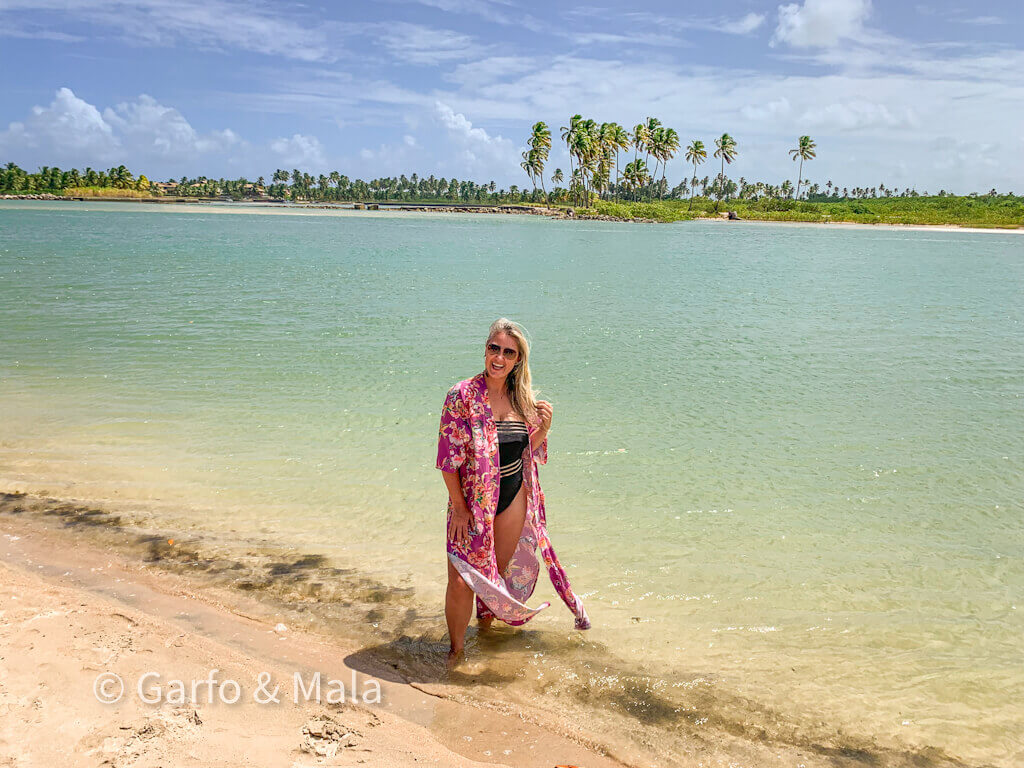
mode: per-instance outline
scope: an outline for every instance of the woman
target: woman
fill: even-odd
[[[528,361],[530,348],[520,326],[504,317],[492,323],[485,346],[485,371],[450,388],[441,415],[437,463],[449,492],[447,523],[448,583],[446,595],[446,617],[450,638],[449,665],[454,664],[463,652],[465,633],[472,615],[475,595],[477,616],[483,629],[496,617],[511,625],[521,625],[551,604],[546,602],[533,609],[524,604],[536,587],[539,567],[535,552],[538,544],[554,587],[574,615],[576,629],[589,629],[590,623],[580,598],[574,594],[548,539],[543,495],[538,479],[537,464],[547,462],[547,437],[553,414],[550,402],[534,400]]]

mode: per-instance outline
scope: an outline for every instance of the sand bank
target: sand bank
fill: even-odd
[[[0,766],[284,766],[327,765],[408,766],[556,765],[616,766],[621,764],[515,713],[475,708],[441,687],[400,679],[383,665],[377,667],[356,649],[248,612],[244,603],[224,604],[180,575],[144,569],[124,555],[20,516],[0,517],[0,702]],[[263,674],[270,675],[264,694],[280,683],[278,702],[256,700]],[[98,697],[117,695],[115,673],[125,687],[117,703],[100,703]],[[311,692],[317,671],[321,673],[320,702]],[[185,684],[184,702],[175,681]],[[338,701],[338,683],[348,689]]]
[[[121,203],[150,204],[157,210],[172,212],[296,216],[367,216],[378,217],[392,215],[412,216],[463,215],[513,216],[529,215],[564,221],[621,223],[680,224],[711,221],[733,225],[767,224],[794,227],[822,227],[830,229],[888,230],[901,231],[911,230],[989,234],[1024,234],[1024,226],[1010,227],[971,227],[952,224],[877,224],[841,221],[804,222],[746,218],[730,220],[722,216],[703,216],[688,220],[666,222],[645,218],[626,218],[607,215],[576,215],[563,208],[519,205],[513,204],[492,206],[427,204],[380,202],[377,210],[354,209],[351,204],[308,203],[232,202],[192,199],[187,201],[152,198],[133,199],[75,198],[8,196],[0,199],[77,205]]]
[[[749,218],[732,220],[721,217],[709,217],[697,217],[692,221],[713,222],[734,226],[767,225],[795,228],[822,228],[830,230],[844,230],[911,231],[946,232],[988,234],[1024,234],[1024,226],[1013,228],[983,227],[971,227],[952,224],[879,224],[839,221],[818,222],[788,221]]]

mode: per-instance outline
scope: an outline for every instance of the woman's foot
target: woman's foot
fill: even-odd
[[[453,670],[463,658],[464,654],[464,648],[461,647],[457,649],[452,648],[448,651],[446,665],[449,671]]]
[[[482,631],[486,631],[490,629],[493,621],[494,616],[488,616],[486,617],[481,617],[478,621],[478,629]]]

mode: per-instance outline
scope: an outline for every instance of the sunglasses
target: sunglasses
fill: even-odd
[[[487,354],[498,355],[499,353],[503,353],[503,357],[507,359],[514,359],[518,357],[518,350],[511,348],[503,348],[496,344],[492,343],[488,343],[486,347]]]

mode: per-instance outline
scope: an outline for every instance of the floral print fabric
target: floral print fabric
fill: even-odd
[[[528,444],[523,453],[523,478],[527,500],[527,516],[519,542],[504,574],[498,574],[494,547],[493,524],[500,488],[500,470],[497,431],[491,411],[484,373],[454,385],[448,392],[441,414],[436,467],[441,470],[459,473],[463,493],[472,516],[469,542],[460,542],[448,537],[447,548],[449,560],[476,595],[477,617],[494,616],[511,625],[521,625],[551,604],[546,602],[533,609],[525,604],[534,591],[540,570],[536,554],[538,546],[556,591],[574,615],[576,629],[589,629],[590,623],[581,600],[573,591],[547,535],[543,492],[540,487],[537,465],[547,463],[547,439],[535,448]],[[539,421],[527,425],[531,438],[540,426]],[[450,526],[453,507],[449,498],[446,531]]]

